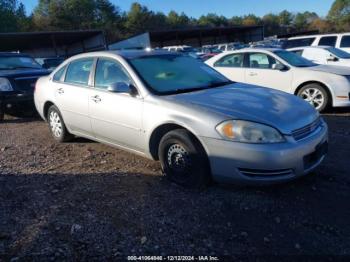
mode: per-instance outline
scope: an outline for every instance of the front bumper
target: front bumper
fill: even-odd
[[[213,179],[218,182],[228,182],[251,185],[260,185],[277,183],[292,180],[309,173],[315,169],[323,160],[327,152],[328,138],[328,127],[324,122],[321,127],[316,132],[305,138],[299,141],[295,141],[293,137],[289,136],[286,137],[287,141],[285,143],[271,144],[254,144],[240,143],[216,139],[201,137],[201,139],[206,148],[208,155]]]
[[[9,109],[25,106],[29,105],[33,105],[33,93],[31,92],[19,92],[13,91],[15,92],[0,92],[0,102],[2,106],[2,108]]]

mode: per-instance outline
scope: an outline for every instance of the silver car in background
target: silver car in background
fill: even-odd
[[[297,97],[276,90],[232,82],[208,66],[197,60],[181,54],[162,51],[126,51],[118,52],[106,51],[78,55],[67,60],[48,76],[39,79],[36,85],[35,94],[36,107],[42,118],[48,121],[53,138],[61,142],[66,141],[74,135],[84,137],[124,149],[155,160],[160,160],[163,171],[170,180],[185,186],[200,187],[209,183],[212,179],[219,182],[235,182],[241,184],[268,184],[291,180],[306,174],[315,169],[324,159],[327,149],[327,125],[312,106]]]

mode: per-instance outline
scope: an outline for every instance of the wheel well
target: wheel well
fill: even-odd
[[[43,113],[46,120],[47,120],[47,116],[49,108],[53,105],[55,105],[51,102],[49,101],[45,103]]]
[[[294,93],[296,95],[297,95],[301,88],[302,88],[307,85],[312,84],[317,84],[321,86],[325,89],[328,94],[330,98],[329,102],[332,104],[333,100],[332,98],[332,94],[329,89],[326,85],[320,82],[316,81],[309,81],[304,83],[303,83],[297,87],[297,88]]]
[[[173,130],[178,129],[184,129],[191,133],[191,134],[193,137],[195,139],[201,144],[200,142],[192,132],[182,126],[181,126],[177,124],[163,124],[155,129],[152,133],[149,144],[150,152],[154,160],[159,160],[158,153],[158,149],[160,141],[165,134]]]

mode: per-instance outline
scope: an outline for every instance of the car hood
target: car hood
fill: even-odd
[[[320,65],[316,66],[306,68],[309,70],[316,71],[318,71],[323,72],[336,74],[339,75],[350,75],[350,69],[349,67],[332,65]]]
[[[50,72],[48,70],[39,68],[37,69],[24,69],[6,70],[0,70],[0,77],[11,77],[28,76],[39,76],[48,75]]]
[[[168,96],[166,99],[173,100],[173,102],[186,104],[186,106],[190,106],[204,108],[218,114],[222,115],[228,119],[238,119],[252,121],[266,124],[274,127],[284,134],[290,134],[294,130],[305,126],[316,120],[319,114],[313,107],[301,99],[295,96],[279,91],[273,89],[260,87],[239,83],[223,86],[225,87],[207,89],[205,90]]]

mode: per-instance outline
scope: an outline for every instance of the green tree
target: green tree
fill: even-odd
[[[283,10],[283,11],[279,13],[278,17],[279,21],[280,24],[284,26],[289,26],[293,20],[293,14],[290,12],[286,10]]]
[[[235,16],[231,17],[228,21],[229,25],[233,26],[242,25],[243,21],[242,17],[240,16]]]
[[[187,26],[190,24],[190,19],[186,14],[182,12],[180,15],[176,12],[174,11],[170,11],[167,17],[167,24],[172,28],[179,28]]]
[[[314,20],[319,18],[317,14],[313,12],[306,12],[302,13],[297,13],[294,19],[294,27],[295,27],[297,31],[307,31],[310,25]]]
[[[249,15],[244,16],[242,22],[243,25],[247,26],[251,26],[261,24],[261,18],[260,18],[253,14],[249,14]]]
[[[131,6],[130,11],[127,13],[125,25],[126,29],[127,30],[129,35],[132,35],[144,32],[148,30],[151,26],[150,21],[151,23],[151,20],[152,12],[148,10],[148,8],[139,4],[139,3],[134,2]]]
[[[350,30],[350,0],[336,0],[331,7],[331,8],[328,14],[327,18],[335,27],[337,31],[346,31]]]
[[[279,20],[279,16],[271,13],[266,15],[262,18],[262,19],[265,29],[265,35],[268,36],[274,35],[279,33],[280,29]]]
[[[7,32],[22,31],[24,30],[26,15],[24,6],[21,2],[19,5],[17,0],[0,0],[0,32]]]
[[[198,20],[198,25],[203,26],[211,26],[213,27],[226,26],[228,25],[228,21],[226,17],[222,16],[219,16],[213,13],[209,13],[209,14],[201,16]]]

